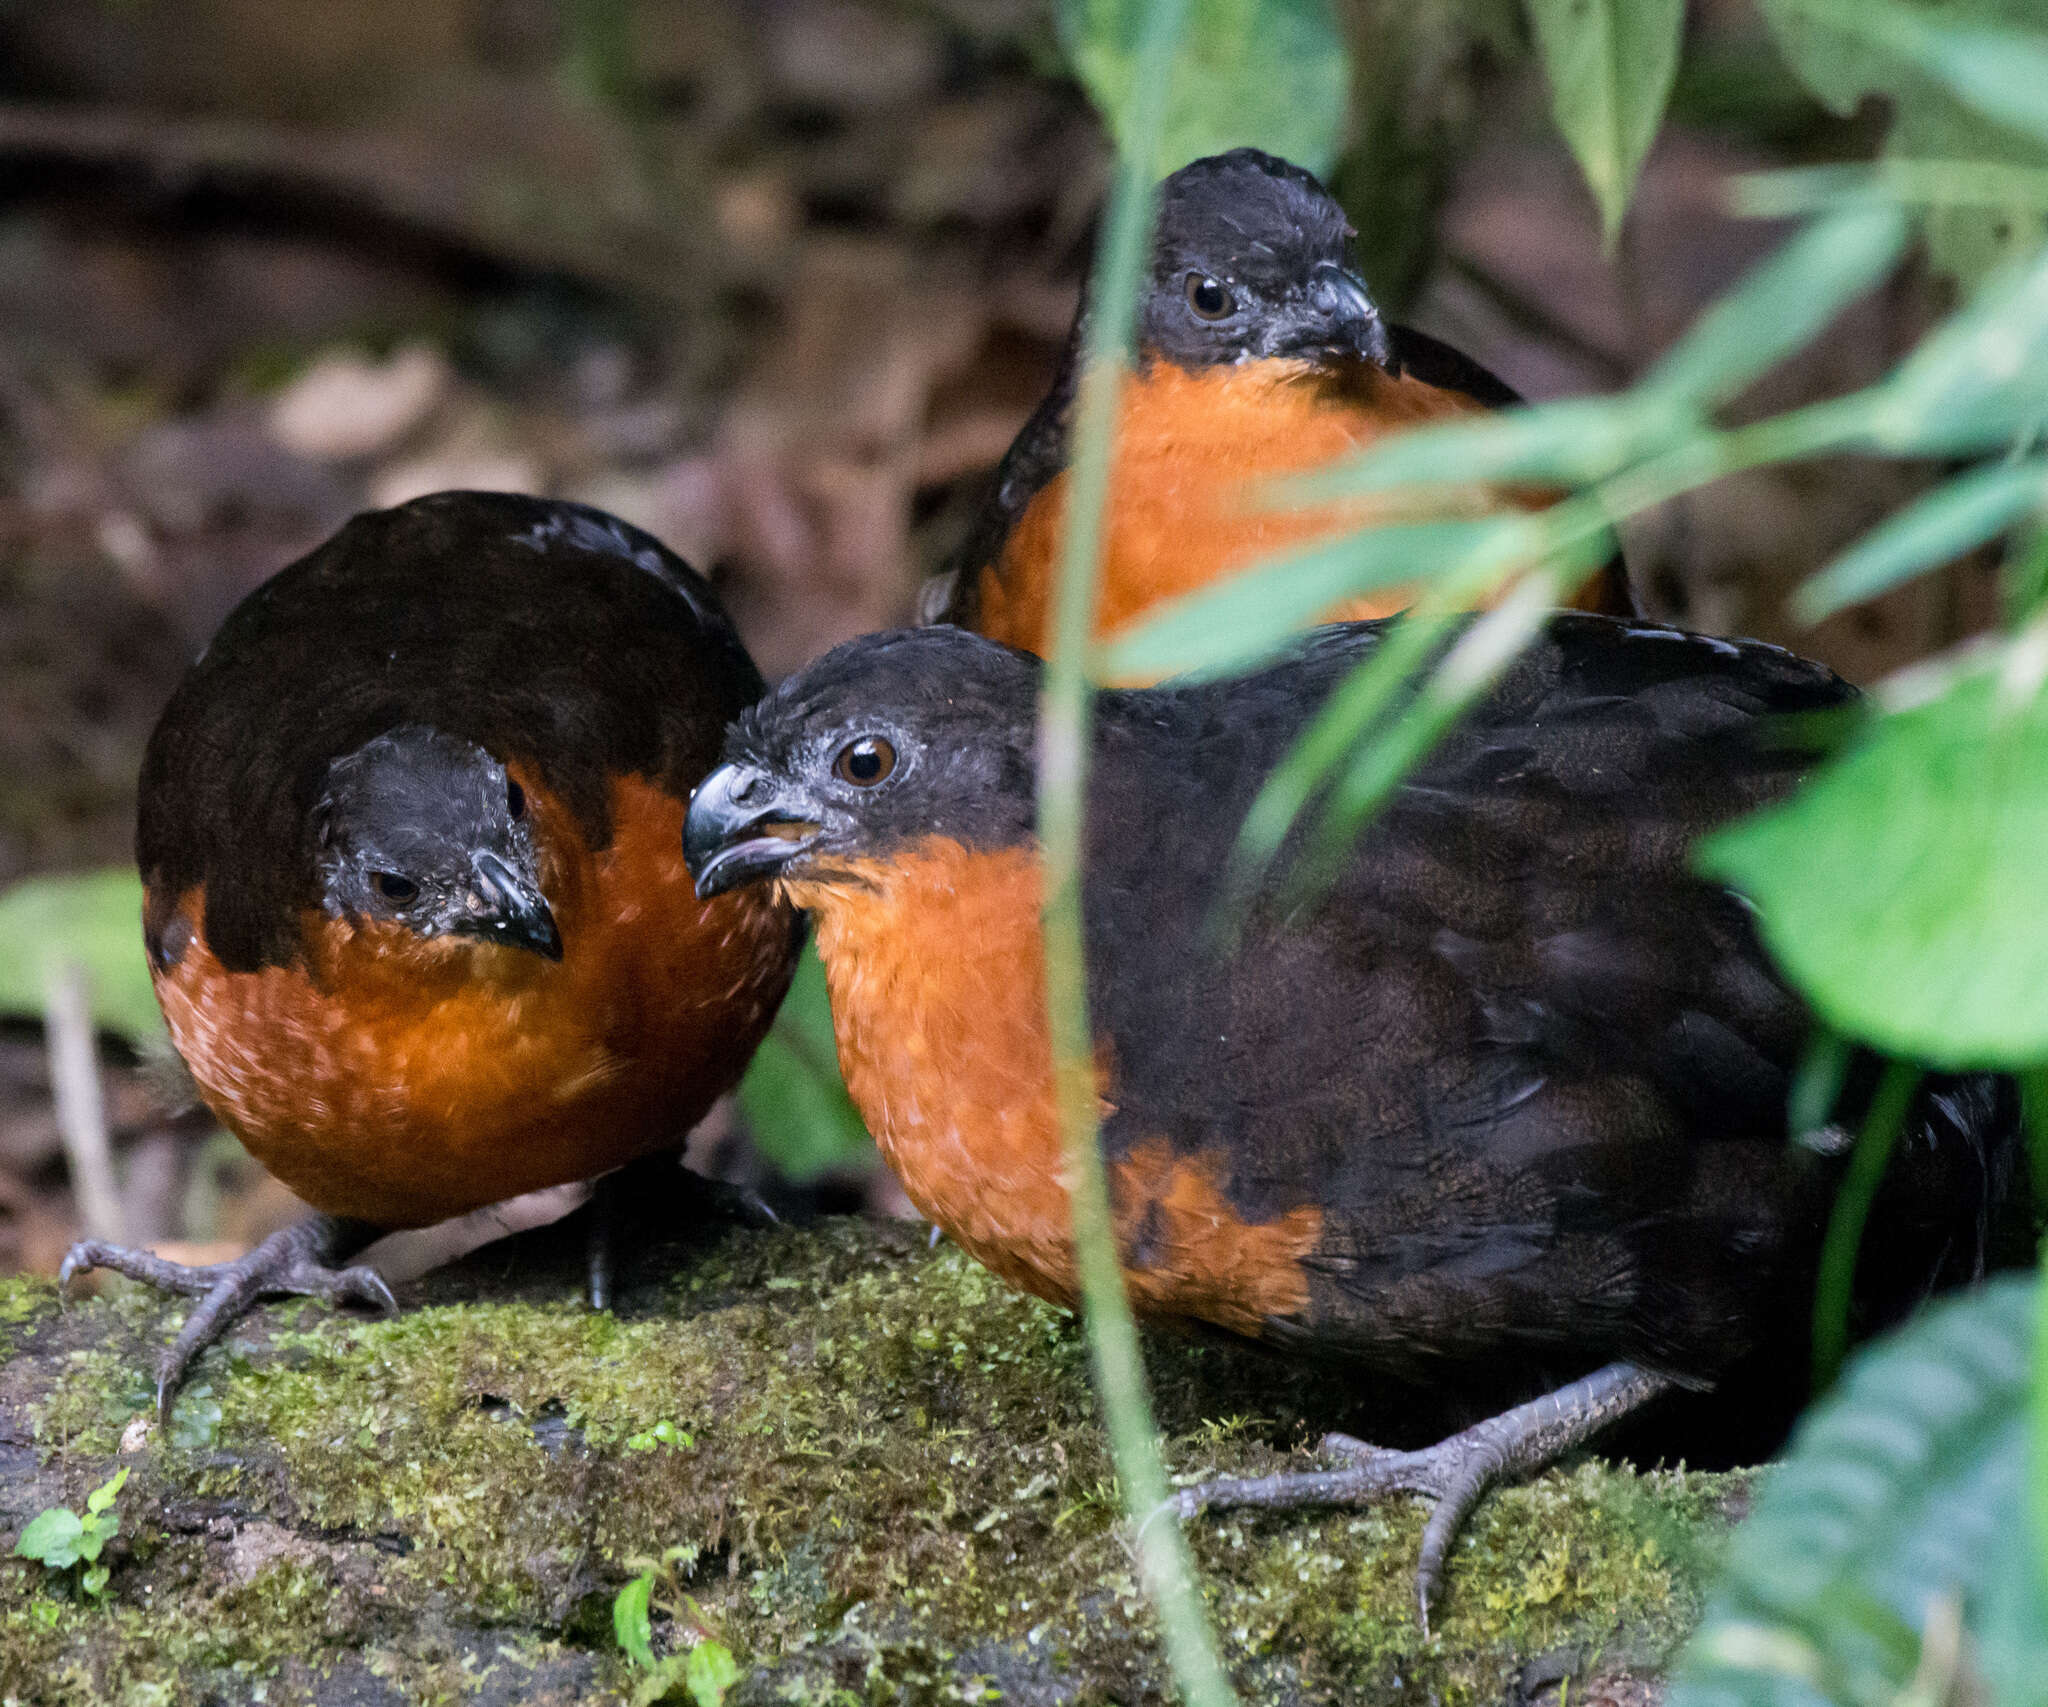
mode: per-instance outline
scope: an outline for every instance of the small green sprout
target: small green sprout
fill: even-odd
[[[125,1466],[106,1482],[89,1493],[83,1517],[64,1506],[43,1511],[26,1526],[15,1544],[14,1555],[37,1561],[54,1571],[83,1566],[78,1582],[86,1594],[95,1599],[103,1598],[111,1567],[99,1561],[103,1548],[119,1532],[119,1519],[111,1507],[131,1472]]]
[[[616,1638],[631,1662],[646,1673],[632,1698],[636,1706],[687,1699],[695,1707],[722,1707],[727,1692],[741,1673],[729,1647],[703,1631],[703,1614],[693,1599],[679,1590],[678,1566],[685,1570],[699,1557],[697,1547],[684,1545],[667,1548],[659,1561],[628,1561],[646,1565],[614,1598],[613,1617]],[[662,1605],[697,1629],[700,1636],[686,1651],[657,1658],[653,1651],[652,1615],[658,1588],[663,1590]],[[658,1426],[677,1434],[671,1423]]]
[[[670,1420],[665,1419],[656,1423],[651,1429],[630,1435],[624,1443],[626,1450],[637,1453],[651,1451],[661,1444],[687,1451],[695,1445],[694,1436]]]

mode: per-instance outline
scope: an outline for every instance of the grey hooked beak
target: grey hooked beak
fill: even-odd
[[[1319,346],[1331,352],[1349,354],[1383,367],[1390,367],[1393,353],[1384,322],[1362,279],[1333,262],[1318,264],[1310,278],[1309,302],[1319,321]]]
[[[766,773],[749,765],[728,763],[711,772],[695,789],[686,818],[683,836],[685,858],[700,899],[707,899],[742,885],[776,875],[815,841],[821,827],[805,810],[808,804],[788,793]]]
[[[472,858],[472,877],[467,914],[454,927],[458,932],[534,952],[553,962],[562,960],[564,944],[544,895],[495,853],[477,852]]]

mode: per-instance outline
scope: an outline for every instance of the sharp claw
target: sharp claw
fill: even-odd
[[[387,1283],[377,1271],[366,1266],[358,1266],[345,1271],[342,1278],[350,1298],[386,1314],[397,1314],[398,1304]]]

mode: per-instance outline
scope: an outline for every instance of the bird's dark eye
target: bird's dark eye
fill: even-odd
[[[851,742],[838,753],[833,764],[834,772],[840,779],[860,787],[872,786],[886,779],[895,768],[896,754],[892,745],[882,737],[866,736]]]
[[[1214,277],[1190,271],[1185,280],[1185,296],[1190,309],[1197,317],[1206,321],[1216,321],[1228,317],[1235,308],[1234,297],[1228,288]]]
[[[398,873],[378,872],[373,875],[379,892],[386,898],[394,902],[403,903],[411,900],[418,895],[418,886],[414,881]]]
[[[526,799],[523,789],[517,780],[508,778],[507,787],[507,806],[510,817],[516,821],[524,815],[526,804]]]

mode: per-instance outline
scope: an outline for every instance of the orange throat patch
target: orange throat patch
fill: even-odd
[[[850,1093],[911,1200],[961,1247],[1011,1284],[1068,1307],[1078,1300],[1067,1181],[1054,1089],[1040,936],[1041,870],[1035,849],[974,852],[934,837],[889,859],[836,868],[830,880],[790,880],[781,886],[796,904],[814,913],[830,989],[840,1061]],[[1270,1320],[1301,1316],[1309,1304],[1304,1259],[1320,1240],[1322,1213],[1307,1203],[1266,1222],[1248,1222],[1229,1198],[1230,1157],[1220,1147],[1181,1152],[1162,1134],[1146,1138],[1110,1164],[1110,1187],[1119,1245],[1134,1305],[1146,1317],[1199,1321],[1258,1338]]]
[[[1104,538],[1096,636],[1113,636],[1171,599],[1199,590],[1267,558],[1393,516],[1386,502],[1368,498],[1291,511],[1261,510],[1257,482],[1320,469],[1405,429],[1487,412],[1473,399],[1361,363],[1335,374],[1300,361],[1272,360],[1188,371],[1158,359],[1123,383]],[[977,630],[990,638],[1043,655],[1049,643],[1068,480],[1061,472],[1034,498],[1005,542],[998,562],[980,569]],[[1478,516],[1509,506],[1542,507],[1554,494],[1483,487],[1432,495],[1430,517]],[[1393,585],[1340,602],[1318,620],[1359,620],[1393,615],[1413,603],[1413,588]],[[1597,576],[1584,595],[1585,608],[1612,609],[1613,591]]]

